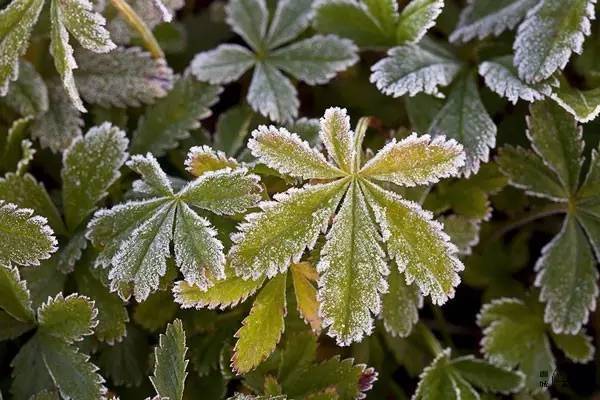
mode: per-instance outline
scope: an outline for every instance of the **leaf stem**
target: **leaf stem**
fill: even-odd
[[[164,54],[152,32],[146,24],[137,14],[125,0],[112,0],[110,1],[123,17],[128,24],[139,34],[145,46],[154,58],[164,58]]]
[[[441,353],[443,350],[439,342],[428,327],[422,323],[418,323],[415,327],[424,341],[431,351],[434,357]]]

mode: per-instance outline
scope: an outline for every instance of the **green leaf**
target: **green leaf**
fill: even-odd
[[[97,203],[105,197],[108,189],[120,176],[119,170],[125,162],[128,156],[126,151],[128,143],[125,132],[107,122],[99,126],[91,128],[84,137],[75,139],[63,154],[63,167],[61,173],[63,184],[63,205],[66,223],[71,231],[78,227],[95,208]]]
[[[280,274],[267,282],[258,294],[248,316],[242,321],[242,327],[234,334],[237,339],[231,364],[235,371],[239,374],[247,373],[256,367],[272,353],[280,339],[284,329],[284,317],[287,313],[285,293],[287,274]]]
[[[374,83],[382,93],[395,97],[406,95],[413,96],[421,92],[439,97],[443,96],[439,91],[439,86],[446,86],[450,84],[461,68],[460,63],[451,55],[434,48],[409,44],[404,46],[396,47],[389,50],[386,57],[382,59],[371,67],[370,82]]]
[[[18,79],[10,84],[6,96],[0,97],[0,101],[8,106],[23,116],[37,116],[44,113],[48,110],[48,93],[46,85],[42,78],[32,65],[28,61],[21,60],[19,67],[19,75]]]
[[[20,265],[39,265],[40,260],[49,258],[51,254],[56,251],[57,242],[50,227],[46,223],[46,219],[39,216],[33,216],[33,210],[24,208],[22,209],[13,204],[0,200],[0,262],[4,263],[13,262]]]
[[[286,192],[274,195],[276,201],[259,203],[262,212],[246,215],[246,221],[238,226],[239,233],[232,236],[234,244],[229,253],[231,265],[237,275],[247,279],[251,277],[254,281],[265,275],[271,277],[280,272],[285,272],[291,262],[299,262],[305,249],[313,247],[320,232],[327,223],[337,206],[348,184],[345,179],[326,184],[306,185],[302,189],[292,188]]]
[[[598,196],[600,188],[600,157],[598,157],[598,150],[594,149],[592,152],[589,170],[586,177],[577,194],[578,200],[576,207],[575,214],[578,221],[584,229],[595,252],[597,259],[600,259],[600,214]]]
[[[53,297],[64,290],[66,275],[57,269],[56,261],[56,257],[52,257],[47,260],[43,260],[38,268],[22,268],[20,272],[23,279],[27,282],[27,286],[30,292],[32,304],[34,309],[38,308],[47,301],[49,297]]]
[[[229,168],[234,169],[239,167],[239,163],[234,159],[229,157],[221,151],[215,151],[210,147],[205,145],[203,146],[195,146],[190,148],[185,162],[186,170],[191,174],[198,177],[207,172]]]
[[[574,362],[582,363],[586,363],[592,360],[594,353],[594,346],[591,337],[582,331],[573,335],[552,333],[551,336],[555,345],[570,359]]]
[[[147,153],[146,156],[134,154],[126,164],[128,167],[141,176],[142,180],[140,181],[134,182],[134,190],[138,192],[150,195],[163,196],[167,198],[173,197],[174,193],[171,182],[165,172],[162,170],[160,165],[156,159],[151,153]]]
[[[122,341],[113,345],[104,347],[100,350],[98,358],[98,363],[103,373],[114,385],[121,386],[139,386],[144,378],[146,380],[146,372],[148,360],[148,355],[151,354],[151,349],[147,342],[147,336],[133,325],[129,325],[125,336]]]
[[[164,59],[153,59],[150,54],[137,47],[118,48],[107,54],[99,54],[82,49],[75,52],[79,64],[74,73],[75,81],[83,99],[90,103],[106,107],[135,107],[145,104],[153,103],[157,98],[164,97],[172,87],[173,79],[173,73]]]
[[[227,19],[228,23],[234,31],[256,50],[261,50],[265,45],[265,37],[267,33],[267,27],[269,20],[268,10],[265,0],[231,0],[226,7]]]
[[[429,29],[435,25],[436,20],[441,13],[444,6],[444,0],[411,0],[402,11],[398,20],[398,26],[396,32],[396,39],[399,44],[412,43],[416,43],[422,39]]]
[[[463,391],[456,387],[465,381],[456,382],[457,378],[448,372],[449,366],[450,349],[446,349],[438,354],[431,364],[423,370],[420,376],[420,380],[416,390],[413,396],[413,400],[432,400],[445,398],[449,397],[454,400],[462,400]],[[472,395],[473,389],[468,384],[464,394],[465,399],[477,399],[477,394]]]
[[[566,80],[561,80],[560,87],[554,88],[551,98],[555,101],[575,118],[579,123],[586,123],[595,119],[600,113],[600,88],[596,88],[589,90],[580,90],[571,86]]]
[[[89,361],[89,356],[80,353],[75,346],[67,344],[61,340],[52,336],[42,335],[38,336],[41,343],[41,354],[50,375],[54,383],[58,388],[63,398],[87,400],[96,400],[103,397],[106,393],[107,389],[104,385],[104,380],[97,372],[98,368]]]
[[[317,290],[312,282],[316,282],[318,277],[317,272],[309,263],[304,262],[302,263],[292,264],[290,268],[292,272],[292,276],[297,307],[299,314],[303,319],[311,328],[314,333],[320,333],[322,324],[319,312],[319,303],[317,297]]]
[[[24,54],[28,47],[30,35],[42,9],[44,4],[44,0],[17,0],[12,2],[0,12],[0,96],[6,95],[8,90],[9,82],[17,79],[19,72],[19,57]]]
[[[189,361],[185,359],[187,350],[185,333],[181,320],[176,319],[173,323],[168,325],[165,334],[160,335],[159,344],[155,350],[155,363],[154,374],[151,380],[154,387],[160,398],[167,398],[171,400],[181,400],[183,397],[184,385],[187,374],[186,369]]]
[[[282,45],[294,39],[302,33],[310,24],[312,16],[312,8],[313,0],[283,0],[277,2],[277,6],[273,15],[266,38],[265,38],[269,49],[273,49]]]
[[[246,137],[250,131],[250,127],[254,114],[248,106],[243,105],[241,106],[235,106],[220,114],[217,122],[216,131],[214,137],[214,148],[221,150],[230,155],[234,155],[239,152],[243,145]]]
[[[213,84],[224,84],[236,81],[256,63],[254,54],[244,47],[236,44],[222,44],[215,49],[197,54],[192,61],[190,65],[190,71],[198,80],[207,81]]]
[[[440,223],[433,220],[432,214],[424,210],[417,204],[405,200],[396,194],[385,190],[371,183],[364,183],[364,189],[383,233],[383,239],[387,246],[388,255],[396,262],[400,272],[404,272],[407,284],[416,283],[423,295],[430,295],[434,304],[442,304],[454,296],[455,288],[461,281],[457,273],[465,268],[462,263],[456,256],[457,248],[449,242],[449,238],[443,231]]]
[[[297,95],[297,91],[288,78],[283,75],[275,66],[269,62],[262,61],[256,64],[247,97],[248,102],[253,109],[258,112],[274,121],[288,122],[295,118],[298,114],[299,102]]]
[[[30,294],[25,281],[21,280],[18,269],[15,267],[0,265],[0,308],[17,320],[23,322],[34,322],[34,314],[31,301]]]
[[[388,277],[388,291],[382,296],[382,306],[381,317],[384,323],[385,329],[393,336],[405,337],[409,335],[419,318],[418,310],[423,306],[423,299],[416,285],[407,285],[400,272],[393,267]]]
[[[187,75],[178,79],[171,90],[166,96],[159,99],[152,105],[148,107],[138,122],[138,126],[133,135],[130,152],[134,154],[144,154],[149,151],[158,157],[164,155],[166,151],[178,147],[178,142],[189,137],[189,131],[200,127],[198,120],[206,118],[211,115],[210,107],[217,101],[221,88],[200,82],[188,75]]]
[[[359,172],[361,176],[377,180],[390,182],[402,186],[414,186],[434,183],[443,178],[456,175],[459,169],[464,163],[465,156],[461,145],[454,140],[446,140],[442,137],[437,137],[433,139],[428,135],[418,136],[414,133],[408,137],[398,142],[394,139],[390,142],[365,164]]]
[[[83,48],[98,53],[105,53],[112,50],[117,46],[110,40],[109,33],[104,27],[106,21],[100,14],[95,12],[93,8],[93,4],[85,0],[60,0],[57,4],[60,8],[61,19],[67,29]]]
[[[430,126],[429,131],[433,134],[444,134],[448,137],[456,140],[463,145],[466,155],[466,162],[463,173],[467,176],[478,171],[481,162],[488,162],[490,149],[495,148],[497,128],[481,101],[473,75],[465,72],[452,86],[447,101]]]
[[[505,369],[489,363],[483,360],[477,359],[472,356],[464,356],[452,360],[451,364],[452,368],[458,371],[462,377],[474,386],[482,390],[487,392],[512,393],[517,392],[522,388],[524,381],[524,374]]]
[[[63,293],[59,293],[56,297],[51,298],[38,309],[37,316],[39,326],[39,330],[43,335],[55,337],[65,342],[70,343],[74,341],[79,341],[85,336],[91,335],[97,323],[96,319],[97,311],[94,307],[94,302],[86,297],[73,294],[63,298]]]
[[[332,226],[327,235],[327,241],[322,250],[317,269],[320,274],[318,299],[320,303],[320,314],[323,319],[323,327],[329,327],[328,334],[336,339],[338,345],[346,346],[353,342],[360,342],[365,335],[370,335],[373,324],[371,314],[378,315],[382,309],[380,295],[388,289],[384,277],[390,272],[384,260],[385,255],[381,245],[381,237],[367,207],[367,203],[357,182],[352,181],[341,207],[334,220]]]
[[[41,343],[39,335],[34,335],[31,339],[24,344],[11,362],[12,372],[12,381],[11,392],[15,399],[21,399],[25,400],[45,389],[54,389],[54,384],[46,366],[42,356],[43,344]]]
[[[590,24],[594,17],[594,1],[586,0],[570,0],[566,2],[561,0],[545,0],[540,2],[528,12],[527,17],[520,26],[513,47],[515,51],[515,63],[519,72],[519,76],[527,82],[539,82],[548,78],[556,71],[564,68],[571,56],[572,52],[581,53],[585,36],[590,35]]]
[[[0,341],[11,340],[15,339],[34,328],[36,325],[32,322],[23,322],[13,318],[12,316],[4,311],[0,310]]]
[[[168,291],[159,291],[149,296],[145,301],[136,305],[133,316],[133,320],[140,326],[151,332],[155,332],[164,328],[174,317],[178,310],[177,305],[172,301],[172,297]]]
[[[482,39],[491,35],[498,36],[506,30],[512,30],[526,15],[531,8],[540,2],[537,0],[508,0],[486,1],[479,1],[471,0],[461,13],[458,25],[450,36],[450,42],[457,42],[459,41],[466,42],[475,38]]]
[[[577,189],[583,160],[582,156],[584,145],[582,138],[582,130],[571,116],[556,104],[548,101],[534,103],[530,107],[530,116],[528,120],[528,129],[527,134],[532,143],[532,147],[540,156],[546,165],[556,173],[565,190],[570,194],[574,194]]]
[[[354,159],[353,155],[354,149],[354,135],[350,128],[350,119],[345,108],[332,107],[327,109],[323,117],[320,121],[321,128],[319,135],[330,158],[333,159],[339,168],[346,172],[351,172],[359,166],[354,166]]]
[[[249,141],[247,147],[251,150],[253,155],[259,159],[263,163],[281,173],[305,179],[328,179],[340,177],[345,174],[337,168],[328,162],[322,154],[315,149],[310,147],[309,143],[303,140],[295,133],[290,133],[287,129],[283,128],[278,129],[273,126],[269,127],[262,125],[252,132],[252,137]]]
[[[453,214],[440,217],[439,220],[444,226],[444,230],[450,237],[452,242],[457,246],[459,254],[464,255],[470,255],[473,247],[477,245],[479,241],[480,228],[480,224],[478,220],[465,217],[461,215]]]

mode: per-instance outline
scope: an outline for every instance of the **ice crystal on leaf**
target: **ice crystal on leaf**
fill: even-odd
[[[306,248],[312,248],[321,232],[326,231],[331,218],[335,216],[318,264],[320,313],[330,334],[343,346],[359,340],[372,329],[372,314],[379,314],[381,307],[380,295],[387,291],[386,277],[389,272],[385,258],[384,246],[400,272],[404,273],[407,284],[415,283],[424,295],[430,295],[434,303],[442,304],[454,294],[462,264],[456,257],[456,248],[450,243],[440,224],[432,220],[432,215],[422,210],[419,205],[403,199],[395,193],[381,187],[377,182],[389,182],[407,186],[436,182],[441,178],[455,175],[464,162],[463,148],[453,140],[413,135],[399,142],[391,142],[365,164],[362,160],[362,139],[367,125],[362,125],[358,132],[351,132],[349,118],[343,109],[329,108],[322,119],[320,135],[329,156],[328,160],[286,129],[263,126],[254,131],[248,146],[259,161],[284,174],[330,182],[307,184],[301,188],[291,188],[287,192],[275,195],[274,201],[260,202],[261,212],[249,214],[232,237],[234,244],[229,253],[230,263],[236,274],[245,279],[259,280],[287,271],[291,263],[299,261]]]
[[[260,186],[256,175],[249,174],[245,168],[227,168],[207,171],[175,193],[169,179],[152,155],[134,155],[126,164],[141,176],[142,180],[134,182],[134,189],[148,198],[120,204],[112,208],[98,211],[88,226],[87,236],[100,250],[96,263],[110,269],[111,290],[126,294],[126,289],[131,284],[136,300],[143,300],[158,287],[159,279],[166,271],[166,258],[170,253],[169,245],[173,240],[175,259],[187,282],[195,284],[204,289],[210,286],[217,280],[224,278],[225,257],[222,244],[216,237],[216,232],[209,221],[197,214],[194,208],[203,209],[221,215],[230,215],[239,213],[254,205],[259,199]]]
[[[236,80],[250,68],[255,67],[247,98],[250,105],[253,109],[275,121],[288,122],[297,116],[299,104],[296,90],[290,81],[281,71],[309,84],[322,84],[331,80],[338,72],[346,69],[358,60],[356,46],[348,40],[331,35],[324,36],[318,35],[293,42],[309,26],[312,15],[312,0],[283,0],[278,2],[274,14],[270,17],[265,0],[231,0],[227,6],[227,21],[231,28],[247,42],[251,49],[235,44],[224,44],[210,51],[197,54],[191,65],[191,71],[198,79],[217,84],[229,83]]]

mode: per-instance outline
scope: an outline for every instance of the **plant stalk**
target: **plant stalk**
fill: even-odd
[[[153,58],[164,58],[164,54],[152,32],[146,24],[137,14],[125,0],[112,0],[110,1],[123,17],[128,24],[139,34],[146,48],[151,54]]]

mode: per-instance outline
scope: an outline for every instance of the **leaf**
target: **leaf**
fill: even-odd
[[[290,121],[297,116],[299,104],[296,90],[288,78],[283,75],[275,66],[268,62],[258,62],[255,67],[254,73],[251,81],[247,99],[251,107],[256,111],[275,121]]]
[[[250,131],[250,125],[254,116],[253,111],[245,105],[231,107],[219,116],[214,137],[214,147],[230,155],[234,155],[238,153],[244,144],[245,139]]]
[[[286,274],[280,274],[267,282],[257,296],[248,316],[243,320],[241,328],[236,332],[235,336],[238,340],[235,345],[231,364],[237,374],[241,374],[251,371],[271,354],[279,341],[284,329],[284,318],[287,312],[285,295],[286,281]]]
[[[158,98],[164,97],[172,87],[173,79],[173,73],[164,59],[152,59],[150,54],[137,47],[117,48],[108,54],[99,54],[82,49],[75,52],[79,67],[74,73],[74,78],[80,93],[85,101],[105,107],[137,107],[143,104],[151,104]]]
[[[575,213],[578,221],[586,232],[589,241],[593,248],[597,258],[600,258],[600,219],[598,216],[598,188],[600,185],[600,157],[598,157],[598,152],[595,148],[592,152],[589,170],[585,179],[579,190],[577,195],[579,199]]]
[[[470,0],[461,13],[458,25],[450,36],[450,42],[466,42],[475,38],[482,39],[490,35],[498,36],[506,30],[512,30],[526,15],[529,10],[539,2],[538,0],[514,0],[484,1]]]
[[[478,70],[480,75],[484,78],[486,84],[489,88],[500,96],[505,98],[514,104],[520,99],[531,102],[542,100],[552,92],[551,84],[546,82],[542,82],[535,84],[527,84],[519,79],[516,68],[513,65],[513,60],[512,56],[501,56],[481,63]]]
[[[327,241],[321,252],[321,257],[316,269],[320,273],[318,298],[320,305],[320,312],[324,327],[329,327],[328,335],[335,338],[338,345],[346,346],[353,342],[360,342],[364,335],[370,335],[373,326],[371,314],[378,315],[381,309],[380,294],[387,291],[387,284],[384,278],[390,272],[384,260],[385,255],[381,245],[381,238],[367,207],[366,201],[357,182],[353,181],[327,235]]]
[[[175,316],[178,310],[177,305],[172,300],[170,293],[167,291],[159,291],[152,294],[146,299],[135,307],[133,316],[133,320],[140,326],[151,332],[155,332],[164,328]]]
[[[294,77],[310,85],[324,84],[334,78],[337,73],[344,70],[358,62],[357,47],[349,40],[332,35],[323,36],[317,35],[304,40],[299,41],[274,51],[269,57],[269,63],[288,73]]]
[[[233,82],[237,80],[256,63],[255,55],[244,47],[234,44],[222,44],[215,49],[197,54],[192,61],[190,65],[190,71],[198,80],[207,81],[213,84],[223,84]]]
[[[19,70],[19,57],[23,55],[27,49],[32,29],[37,21],[44,4],[44,0],[17,0],[12,2],[2,10],[0,12],[0,56],[0,97],[7,94],[10,81],[14,81],[18,78]]]
[[[247,147],[251,150],[253,155],[268,166],[284,174],[305,179],[329,179],[343,176],[343,172],[328,162],[322,154],[316,150],[310,147],[309,143],[303,140],[295,133],[291,133],[285,128],[278,128],[262,125],[252,132],[252,137],[249,141]]]
[[[374,83],[382,93],[395,97],[406,95],[413,96],[421,92],[440,97],[439,86],[446,86],[451,83],[461,68],[460,63],[448,54],[438,52],[426,47],[410,44],[405,46],[395,47],[389,50],[386,56],[371,67],[370,82]]]
[[[536,263],[535,268],[538,272],[535,285],[541,287],[540,300],[546,303],[544,321],[551,325],[554,332],[559,333],[576,334],[588,320],[589,312],[595,308],[595,300],[598,294],[596,283],[598,275],[594,258],[583,231],[577,224],[574,218],[567,216],[559,234],[542,249],[542,254]]]
[[[173,323],[168,325],[165,334],[160,335],[159,342],[159,346],[155,348],[155,365],[154,374],[151,381],[156,390],[160,398],[167,398],[171,400],[181,400],[183,396],[184,385],[187,374],[186,369],[189,361],[185,359],[187,350],[185,333],[181,320],[177,319]]]
[[[565,189],[571,194],[575,192],[578,185],[581,168],[583,161],[582,155],[584,144],[582,138],[582,131],[570,115],[553,102],[545,101],[530,105],[530,116],[528,120],[528,129],[527,134],[532,143],[532,147],[548,167],[554,171]]]
[[[28,61],[21,60],[19,66],[19,76],[16,81],[11,83],[5,96],[0,98],[0,102],[2,102],[23,116],[37,116],[44,113],[48,110],[48,94],[46,85],[42,78],[32,65]]]
[[[443,178],[456,175],[459,169],[464,163],[465,156],[461,146],[453,139],[446,141],[444,137],[437,137],[433,139],[428,135],[418,136],[414,133],[399,142],[394,139],[384,147],[360,169],[361,176],[368,177],[372,179],[389,182],[402,186],[414,186],[434,183]]]
[[[435,25],[436,20],[443,10],[444,4],[444,0],[411,0],[402,11],[398,20],[398,26],[396,32],[396,39],[399,44],[412,43],[417,43],[422,39],[429,29]]]
[[[489,363],[483,360],[477,359],[472,356],[464,356],[452,360],[452,368],[458,371],[462,377],[474,386],[486,392],[513,393],[517,392],[521,390],[524,382],[524,374],[505,369]]]
[[[193,146],[189,151],[185,163],[187,171],[194,176],[198,177],[207,172],[216,171],[227,168],[236,169],[239,165],[235,159],[229,157],[221,151],[215,151],[210,147],[205,145],[203,146]]]
[[[527,82],[539,82],[549,77],[558,70],[564,68],[571,56],[572,52],[581,53],[585,36],[589,35],[591,22],[594,18],[594,7],[595,1],[585,0],[572,0],[567,3],[560,0],[545,0],[540,2],[528,12],[527,17],[519,27],[516,39],[513,46],[515,53],[514,60],[519,72],[519,76]]]
[[[49,259],[42,261],[40,266],[36,268],[22,268],[20,271],[22,278],[27,282],[27,286],[30,292],[32,304],[34,310],[38,308],[51,297],[53,297],[64,290],[66,275],[58,270],[56,264],[56,256]]]
[[[311,328],[316,334],[320,333],[322,322],[319,313],[319,305],[317,297],[317,290],[311,281],[316,281],[318,277],[315,269],[309,263],[303,262],[304,263],[292,264],[291,267],[296,302],[299,314],[303,319]]]
[[[28,399],[44,389],[54,389],[54,384],[41,355],[43,345],[40,341],[39,335],[35,335],[22,346],[17,354],[11,361],[12,373],[12,379],[11,392],[15,399]]]
[[[589,90],[581,90],[572,87],[564,80],[562,80],[559,88],[554,88],[551,98],[555,101],[575,118],[579,123],[586,123],[595,119],[600,113],[600,88],[596,88]]]
[[[60,13],[62,22],[68,30],[83,48],[98,53],[105,53],[111,51],[117,46],[110,40],[109,33],[104,27],[106,21],[101,15],[93,10],[93,4],[86,0],[61,0],[56,3],[60,8]]]
[[[146,192],[153,195],[169,197],[173,196],[174,192],[170,181],[165,172],[161,169],[160,165],[156,159],[151,153],[147,153],[146,156],[138,155],[133,155],[127,163],[127,166],[141,176],[142,180],[137,183],[136,191],[142,192]],[[145,186],[144,191],[140,188],[143,184]]]
[[[20,278],[19,272],[17,268],[3,265],[0,265],[0,308],[17,320],[23,322],[34,322],[34,315],[30,295],[26,282]]]
[[[261,50],[265,45],[265,38],[267,31],[267,26],[269,19],[267,6],[264,0],[234,0],[229,2],[226,8],[227,18],[227,23],[230,25],[234,32],[241,36],[254,50]]]
[[[63,184],[63,205],[67,227],[72,231],[84,221],[86,217],[94,211],[96,204],[106,196],[108,188],[120,177],[119,169],[123,166],[128,156],[126,151],[128,144],[125,132],[107,122],[101,125],[91,128],[84,137],[75,139],[63,154],[63,167],[61,173]]]
[[[74,107],[63,89],[55,81],[48,83],[49,107],[48,111],[35,120],[31,128],[31,137],[39,140],[42,147],[50,148],[54,153],[65,150],[74,139],[81,136],[81,128],[84,123],[78,110]]]
[[[552,333],[552,338],[555,345],[570,359],[575,362],[582,363],[587,363],[593,358],[594,352],[594,346],[591,337],[586,334],[582,331],[574,335]]]
[[[480,231],[480,224],[478,220],[465,217],[461,215],[451,214],[451,215],[439,217],[439,221],[444,225],[444,231],[448,234],[451,239],[451,242],[457,246],[459,254],[464,255],[470,255],[472,252],[472,248],[478,244]]]
[[[418,311],[423,305],[423,299],[417,285],[408,285],[402,277],[398,269],[392,268],[388,277],[388,291],[383,294],[381,317],[383,320],[385,328],[392,336],[406,337],[410,334],[414,325],[418,322],[419,316]]]
[[[123,386],[139,386],[146,377],[146,371],[148,359],[148,355],[152,353],[147,341],[146,335],[134,327],[131,323],[127,328],[126,334],[121,342],[110,346],[103,347],[99,353],[98,359],[98,363],[103,373],[114,385]]]
[[[198,120],[206,118],[212,114],[209,109],[217,100],[222,88],[197,81],[193,77],[186,75],[175,82],[173,88],[166,96],[159,99],[152,105],[148,107],[138,122],[138,126],[133,135],[130,152],[134,154],[144,154],[149,151],[158,157],[164,155],[166,151],[178,147],[178,142],[189,137],[189,131],[200,127]]]
[[[364,182],[363,186],[383,234],[383,239],[387,246],[388,255],[396,262],[400,272],[404,272],[407,284],[416,283],[423,295],[430,295],[434,304],[442,304],[454,296],[455,287],[461,282],[457,272],[463,270],[464,266],[456,256],[457,248],[449,242],[449,238],[442,230],[441,223],[432,220],[432,214],[422,209],[418,204],[407,201],[401,198],[395,193],[384,190],[373,184]]]
[[[313,0],[283,0],[278,2],[267,33],[266,38],[267,45],[269,49],[273,49],[286,43],[294,39],[304,31],[310,24],[311,19],[313,15],[312,8]]]
[[[101,398],[105,395],[107,390],[104,384],[104,380],[97,372],[98,368],[89,361],[89,356],[80,353],[76,347],[67,344],[55,337],[44,335],[40,335],[41,349],[41,354],[50,375],[55,385],[58,387],[62,397],[72,399],[91,400]]]
[[[299,262],[303,252],[307,247],[311,249],[314,245],[320,232],[327,224],[347,186],[347,180],[342,180],[331,183],[315,185],[306,185],[302,189],[292,188],[284,193],[275,194],[274,201],[260,203],[261,212],[247,215],[245,221],[238,226],[238,232],[232,236],[234,244],[229,253],[230,262],[237,275],[246,279],[250,278],[256,280],[263,276],[272,277],[278,273],[286,271],[291,262]]]
[[[481,162],[488,162],[490,149],[495,148],[497,128],[482,103],[472,74],[464,74],[453,84],[449,95],[445,104],[432,123],[429,130],[433,135],[444,134],[462,144],[466,154],[466,161],[464,169],[465,177],[478,171]]]
[[[22,209],[13,204],[0,200],[0,262],[4,263],[13,262],[20,265],[39,265],[40,260],[49,258],[51,254],[57,250],[57,242],[50,227],[46,224],[48,220],[39,216],[33,216],[33,210],[24,208]]]
[[[83,336],[91,335],[97,323],[95,319],[97,315],[97,311],[94,307],[94,302],[86,297],[74,294],[64,297],[61,292],[53,298],[48,298],[47,302],[41,305],[37,312],[37,318],[39,326],[39,332],[46,336],[51,336],[67,343],[82,340]]]
[[[346,109],[335,107],[326,109],[324,116],[320,120],[320,128],[319,135],[325,147],[330,158],[334,160],[337,165],[344,171],[351,172],[354,160],[354,135],[350,129],[350,119],[347,113]]]

